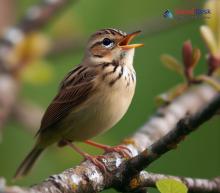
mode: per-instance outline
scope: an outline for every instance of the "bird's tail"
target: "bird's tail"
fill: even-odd
[[[36,146],[31,150],[31,151],[25,158],[18,168],[15,174],[14,179],[17,179],[22,177],[28,174],[29,172],[33,166],[35,162],[40,155],[44,149],[45,148],[40,148]]]

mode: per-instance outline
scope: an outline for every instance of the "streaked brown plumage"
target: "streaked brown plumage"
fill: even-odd
[[[58,93],[47,109],[43,117],[39,131],[37,133],[37,141],[35,146],[22,163],[16,173],[15,178],[20,177],[28,173],[36,159],[46,147],[56,142],[61,146],[67,143],[88,159],[98,164],[97,160],[85,154],[68,142],[81,141],[85,141],[113,127],[123,116],[126,112],[130,104],[134,94],[136,81],[136,77],[133,65],[134,48],[142,46],[142,44],[127,44],[140,32],[137,32],[127,35],[123,32],[113,29],[104,29],[98,31],[90,37],[85,51],[85,55],[81,64],[68,73],[60,85]],[[97,145],[95,146],[104,147],[103,145]],[[86,142],[92,145],[92,142]]]

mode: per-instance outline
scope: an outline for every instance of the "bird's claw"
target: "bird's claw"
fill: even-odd
[[[87,154],[84,155],[85,159],[85,160],[89,160],[91,162],[96,166],[102,171],[105,173],[109,173],[108,172],[105,165],[105,164],[100,160],[105,158],[104,157],[103,155],[95,156],[94,156]]]
[[[120,154],[124,157],[127,158],[131,158],[132,153],[130,149],[122,145],[117,145],[119,146],[115,146],[111,147],[111,146],[105,148],[105,152],[108,153],[112,152],[116,152]]]

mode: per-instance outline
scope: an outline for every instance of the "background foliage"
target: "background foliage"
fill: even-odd
[[[194,46],[201,48],[203,56],[198,68],[200,72],[206,68],[204,57],[206,50],[201,40],[199,32],[199,27],[204,21],[200,18],[194,19],[183,23],[175,19],[177,26],[155,33],[146,35],[145,33],[137,38],[137,42],[142,42],[146,45],[136,51],[135,60],[135,67],[137,74],[137,88],[135,96],[131,106],[127,114],[113,129],[101,136],[96,137],[95,141],[112,145],[118,144],[121,139],[129,135],[145,122],[148,117],[153,113],[156,107],[154,101],[154,97],[160,93],[165,91],[181,81],[181,77],[177,76],[163,67],[159,59],[160,55],[164,53],[168,53],[181,59],[181,47],[184,40],[191,39]],[[201,8],[204,1],[191,0],[167,0],[166,3],[162,0],[138,0],[134,1],[118,0],[107,1],[99,0],[90,1],[82,0],[74,3],[45,28],[43,32],[46,33],[52,42],[57,38],[63,36],[71,38],[76,37],[87,37],[99,28],[112,27],[122,29],[134,28],[138,30],[143,28],[147,30],[153,26],[148,26],[144,25],[146,21],[157,18],[161,18],[165,9]],[[219,149],[220,145],[220,128],[219,117],[217,116],[204,125],[202,129],[194,133],[179,146],[176,151],[169,152],[149,167],[150,171],[159,173],[206,178],[218,176],[220,172],[220,153]],[[25,82],[22,91],[22,97],[32,101],[46,108],[46,107],[55,94],[59,83],[62,78],[70,69],[81,61],[83,49],[70,49],[59,53],[51,54],[43,59],[53,70],[53,76],[43,84],[33,84]],[[5,128],[3,141],[0,145],[0,175],[4,176],[10,181],[18,165],[25,155],[30,149],[34,142],[33,135],[22,129],[22,126],[18,122],[10,121]],[[47,150],[38,162],[30,175],[26,178],[16,183],[22,185],[28,185],[39,182],[51,174],[57,173],[75,165],[81,161],[81,157],[68,148],[59,149],[54,146]],[[31,5],[38,1],[20,0],[17,4],[16,9],[17,21],[21,17],[26,9]],[[79,145],[85,150],[93,154],[99,154],[102,152],[79,143]],[[161,26],[155,23],[154,27],[157,28]],[[164,19],[165,24],[170,21]],[[37,77],[40,82],[41,76]],[[108,190],[108,192],[113,192],[113,190]]]

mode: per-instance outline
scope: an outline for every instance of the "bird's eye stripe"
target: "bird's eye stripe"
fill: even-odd
[[[118,35],[126,36],[127,34],[126,33],[121,31],[122,30],[118,30],[113,28],[108,28],[110,29],[106,29],[112,32],[110,33],[115,33],[113,32],[120,34]]]
[[[110,30],[105,30],[106,35],[107,34],[111,34]]]
[[[99,41],[93,44],[90,48],[91,49],[92,49],[97,46],[102,44],[105,46],[108,46],[104,44],[103,43],[103,39],[102,41]],[[111,42],[113,44],[114,42],[113,41],[109,39],[111,41],[108,45],[110,45]],[[107,39],[109,38],[104,38]]]
[[[116,35],[117,34],[121,36],[124,36],[128,35],[124,32],[123,31],[112,28],[108,28],[106,29],[102,29],[93,34],[92,36],[95,36],[99,35],[108,34]]]
[[[89,48],[91,49],[98,45],[101,45],[102,43],[102,41],[99,41],[95,43]]]
[[[110,30],[110,31],[112,35],[116,35],[114,31]]]
[[[111,29],[107,29],[106,31],[105,29],[106,34],[109,34],[116,35],[115,31]],[[121,35],[121,34],[120,33],[120,35]]]
[[[93,56],[99,58],[103,58],[103,56],[102,55],[94,54],[93,55]]]

